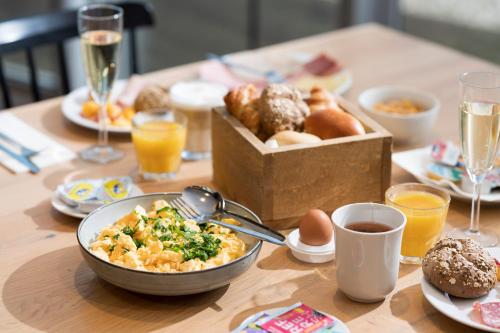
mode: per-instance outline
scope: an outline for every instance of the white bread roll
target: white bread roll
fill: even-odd
[[[321,142],[321,139],[315,135],[307,133],[299,132],[288,130],[282,131],[275,134],[266,141],[266,144],[272,140],[276,141],[279,147],[296,144],[305,143],[316,143]]]

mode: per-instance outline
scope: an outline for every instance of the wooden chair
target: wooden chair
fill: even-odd
[[[63,45],[65,40],[78,36],[77,19],[77,10],[64,10],[62,11],[9,20],[0,23],[0,82],[5,108],[11,107],[11,97],[4,73],[1,56],[7,53],[24,50],[29,70],[31,91],[33,99],[38,102],[41,98],[36,71],[35,60],[33,56],[33,49],[38,46],[46,44],[55,44],[57,51],[57,58],[60,74],[62,90],[65,95],[69,92],[69,83],[66,58],[64,52]],[[112,4],[122,7],[124,11],[124,28],[128,30],[130,42],[130,70],[134,73],[138,73],[135,28],[143,26],[154,26],[154,19],[153,10],[150,4],[142,2],[126,1]]]

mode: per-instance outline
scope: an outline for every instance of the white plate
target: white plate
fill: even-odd
[[[433,162],[431,155],[431,146],[427,147],[392,154],[392,161],[415,177],[420,182],[425,184],[434,185],[439,187],[448,193],[454,198],[468,201],[472,200],[472,194],[464,191],[454,184],[444,181],[438,181],[428,178],[426,174],[426,166]],[[492,194],[481,194],[481,203],[498,204],[500,203],[500,193],[496,193]]]
[[[70,121],[78,125],[97,131],[99,128],[98,123],[89,119],[82,117],[81,114],[83,104],[88,100],[88,89],[86,85],[77,89],[68,94],[63,100],[61,108],[64,116]],[[113,102],[123,90],[128,80],[117,80],[114,85],[112,91],[109,101]],[[130,133],[130,127],[124,127],[108,125],[108,131],[111,133]]]
[[[333,87],[332,92],[339,95],[346,93],[352,86],[353,82],[353,77],[351,72],[348,69],[344,68],[337,72],[323,77],[318,76],[314,78],[314,83],[310,84],[306,84],[307,78],[302,78],[294,79],[288,82],[295,85],[305,93],[307,94],[314,85],[322,86],[321,81],[329,81]],[[315,58],[316,54],[305,52],[294,52],[287,56],[284,56],[282,64],[271,64],[262,59],[253,61],[250,66],[262,72],[274,70],[285,76],[289,73],[299,71],[302,69],[302,65],[310,61]],[[236,76],[249,81],[258,80],[262,80],[262,76],[250,74],[247,71],[236,68],[230,68],[230,71]],[[240,63],[242,62],[234,59],[234,63]],[[229,60],[232,60],[231,56],[227,56]],[[302,86],[308,86],[306,88]]]
[[[261,316],[264,312],[270,314],[281,310],[285,308],[272,308],[274,309],[270,309],[263,311],[259,312],[246,318],[236,329],[231,332],[234,333],[239,332],[243,329],[255,319]],[[346,325],[339,319],[332,315],[322,312],[325,315],[334,319],[335,323],[333,327],[335,333],[350,333],[350,331]]]
[[[83,213],[73,207],[69,206],[60,199],[56,190],[52,195],[51,202],[54,209],[63,214],[77,218],[82,219],[84,218],[89,214]],[[143,194],[143,192],[136,184],[132,184],[129,197],[137,196]]]
[[[481,302],[496,301],[500,300],[500,283],[497,282],[496,287],[488,293],[489,294],[480,298],[472,299],[465,299],[453,297],[439,290],[433,286],[423,277],[421,283],[421,288],[425,297],[438,311],[452,319],[468,326],[490,332],[500,332],[500,330],[483,324],[481,321],[478,311],[473,310],[473,304],[476,302]],[[486,248],[491,255],[500,260],[500,248]]]

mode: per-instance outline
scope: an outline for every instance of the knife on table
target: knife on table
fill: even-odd
[[[40,170],[41,169],[37,166],[26,157],[22,155],[17,154],[3,145],[1,143],[0,146],[0,150],[4,152],[8,155],[24,165],[25,166],[30,170],[30,172],[35,174],[39,172]]]

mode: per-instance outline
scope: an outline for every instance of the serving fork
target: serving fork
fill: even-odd
[[[179,213],[183,218],[193,220],[198,224],[213,223],[225,227],[234,231],[240,232],[261,240],[269,242],[278,245],[286,245],[284,241],[275,236],[270,235],[259,231],[228,223],[214,219],[214,216],[205,216],[200,213],[196,208],[189,204],[181,197],[177,197],[169,202],[170,206],[177,209]]]

